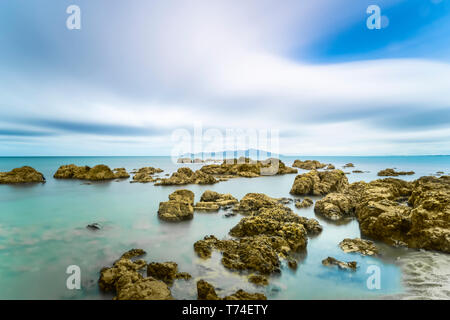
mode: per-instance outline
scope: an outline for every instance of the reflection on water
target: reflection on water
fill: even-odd
[[[0,186],[0,298],[37,299],[111,299],[111,295],[100,293],[96,285],[100,269],[110,264],[129,248],[142,248],[147,251],[146,261],[176,261],[180,270],[193,274],[191,281],[177,280],[172,287],[174,297],[180,299],[196,299],[196,280],[202,278],[214,284],[222,297],[239,289],[264,293],[271,299],[420,298],[424,297],[449,298],[449,255],[396,248],[380,244],[382,255],[377,258],[343,253],[337,245],[345,238],[361,237],[358,224],[353,218],[339,224],[315,215],[312,207],[298,210],[293,204],[288,205],[299,215],[318,219],[324,228],[322,234],[309,239],[306,252],[300,253],[298,269],[294,271],[283,265],[281,274],[272,276],[268,287],[258,287],[248,282],[246,273],[232,272],[222,267],[220,253],[215,252],[211,259],[200,260],[193,251],[193,243],[207,235],[213,234],[219,238],[228,237],[228,231],[240,220],[241,216],[225,217],[225,210],[218,213],[196,213],[192,221],[177,223],[165,223],[157,219],[158,202],[164,201],[177,187],[157,187],[150,184],[130,183],[126,180],[87,184],[77,181],[53,180],[52,174],[62,164],[92,165],[103,163],[113,167],[126,167],[127,171],[146,166],[155,166],[166,170],[162,175],[175,171],[179,167],[164,157],[121,157],[117,158],[0,158],[0,172],[19,166],[30,165],[45,174],[48,183],[24,187]],[[352,161],[358,169],[371,172],[347,175],[350,181],[375,179],[378,170],[394,166],[401,170],[415,170],[417,175],[404,178],[411,179],[441,170],[448,171],[449,159],[413,157],[387,158],[325,158],[315,157],[323,162],[335,164],[337,168]],[[273,197],[288,197],[295,175],[248,179],[234,179],[211,186],[190,185],[185,187],[195,192],[197,202],[205,190],[210,189],[223,193],[230,193],[240,200],[248,192],[261,192]],[[82,272],[82,290],[68,291],[65,286],[67,277],[66,268],[70,265],[79,265]],[[357,272],[347,272],[323,266],[320,261],[329,256],[345,261],[358,261]],[[372,265],[380,266],[381,273],[381,290],[367,289],[367,268]],[[87,230],[86,225],[97,222],[103,227],[98,231]],[[292,164],[293,159],[284,159],[287,164]],[[188,165],[194,169],[202,165]]]

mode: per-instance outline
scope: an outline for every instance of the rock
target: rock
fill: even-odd
[[[301,208],[305,208],[309,207],[313,205],[313,200],[307,197],[305,197],[302,202],[300,199],[297,199],[295,203],[295,207],[301,209]]]
[[[0,172],[0,184],[13,184],[34,183],[45,183],[45,179],[42,173],[38,172],[33,167],[25,166],[20,168],[16,168],[8,172]]]
[[[267,277],[263,276],[264,275],[255,274],[251,274],[248,278],[249,282],[254,283],[254,284],[264,286],[269,284]]]
[[[177,163],[183,163],[183,164],[187,163],[191,163],[193,162],[191,158],[179,158],[177,161]]]
[[[278,203],[286,205],[287,204],[289,204],[293,202],[293,199],[289,198],[283,198],[285,197],[278,199]]]
[[[54,179],[74,179],[94,181],[109,180],[120,178],[129,177],[128,173],[126,173],[125,169],[121,168],[114,172],[106,165],[98,165],[91,168],[87,166],[77,166],[73,164],[69,165],[64,165],[60,167],[54,175]]]
[[[336,259],[332,257],[328,257],[322,261],[322,264],[326,266],[333,266],[335,265],[339,267],[339,269],[349,270],[354,271],[357,269],[357,262],[353,261],[349,262],[343,262]]]
[[[197,292],[198,300],[265,300],[267,299],[265,295],[258,293],[251,294],[243,290],[239,290],[235,293],[229,296],[224,297],[223,299],[219,298],[213,286],[209,283],[204,280],[199,280],[197,283]]]
[[[184,167],[180,168],[168,178],[163,178],[154,185],[177,185],[196,184],[205,185],[210,184],[214,184],[218,182],[213,176],[202,171],[201,170],[193,171],[189,168]]]
[[[125,179],[130,177],[130,175],[128,173],[125,168],[117,168],[113,169],[113,170],[115,177],[115,179]]]
[[[343,168],[352,168],[356,166],[352,163],[348,163],[344,165]]]
[[[339,170],[325,171],[321,172],[314,170],[310,171],[310,172],[296,176],[294,183],[291,189],[290,193],[294,195],[325,195],[332,192],[340,192],[345,190],[348,185],[348,181],[343,171]]]
[[[353,239],[349,239],[347,238],[340,242],[339,246],[344,252],[349,253],[357,252],[362,254],[363,255],[368,255],[370,256],[377,255],[379,252],[378,248],[376,247],[372,241],[364,240],[359,238]]]
[[[251,214],[257,211],[262,208],[267,208],[276,206],[278,204],[278,200],[261,193],[247,193],[235,207],[233,210],[240,213],[245,214]]]
[[[207,190],[202,194],[200,201],[195,205],[194,209],[200,211],[217,211],[221,208],[225,208],[238,203],[238,200],[230,194],[221,194],[213,191]]]
[[[409,175],[413,175],[416,173],[413,171],[407,171],[409,172],[402,171],[398,172],[391,168],[387,168],[389,169],[382,170],[378,172],[378,176],[392,176]]]
[[[181,221],[185,220],[189,220],[193,218],[194,210],[193,208],[194,194],[192,191],[186,190],[178,190],[169,195],[169,201],[160,203],[158,213],[158,217],[163,220],[173,222]]]
[[[351,197],[345,194],[339,193],[331,193],[320,200],[316,201],[314,209],[315,213],[323,216],[331,220],[339,220],[345,217],[349,217],[354,216],[354,212],[355,208],[353,203]]]
[[[153,262],[147,265],[147,276],[150,276],[154,278],[162,281],[169,285],[172,285],[174,280],[182,278],[185,279],[190,279],[191,275],[185,272],[181,273],[178,272],[178,267],[177,263],[173,262],[165,262],[163,263]]]
[[[325,169],[328,170],[334,170],[335,168],[335,166],[331,164],[328,164],[327,168]]]
[[[126,279],[124,284],[119,287],[120,288],[117,293],[116,300],[173,300],[170,290],[164,282],[148,277],[149,278],[131,279]],[[123,276],[121,280],[124,278]]]
[[[94,224],[90,224],[85,227],[88,229],[94,231],[100,230],[101,228],[101,226],[97,223],[92,223]]]
[[[299,160],[295,160],[292,166],[295,167],[297,167],[306,170],[315,170],[324,168],[328,165],[326,164],[320,163],[319,161],[315,160],[307,160],[303,161]]]
[[[123,254],[122,253],[121,259],[129,259],[145,255],[147,253],[142,249],[137,249],[135,248],[128,251]]]
[[[159,168],[149,167],[143,167],[145,168],[140,168],[135,174],[133,177],[133,182],[147,183],[156,181],[156,178],[153,177],[155,174],[163,172],[163,170]]]
[[[352,173],[364,173],[364,171],[358,170],[353,170]]]
[[[294,269],[292,270],[296,270],[298,268],[298,264],[297,261],[291,258],[288,259],[288,264],[289,268]]]

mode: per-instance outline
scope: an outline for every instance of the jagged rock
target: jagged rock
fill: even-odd
[[[340,192],[344,190],[348,185],[348,181],[343,171],[339,170],[326,171],[320,172],[315,170],[311,170],[313,171],[296,176],[294,183],[291,189],[290,193],[296,195],[325,195],[332,192]]]
[[[355,167],[353,163],[348,163],[344,165],[343,168],[351,168]]]
[[[208,174],[213,175],[219,179],[226,179],[238,177],[243,177],[252,178],[267,175],[298,173],[297,169],[287,167],[280,159],[271,158],[261,161],[257,161],[247,158],[242,157],[238,159],[226,159],[221,165],[215,164],[203,166],[200,170]]]
[[[160,203],[158,213],[158,217],[163,220],[173,222],[193,219],[194,209],[193,210],[194,192],[187,190],[178,190],[169,195],[169,201]]]
[[[387,169],[382,170],[378,172],[378,176],[392,176],[409,175],[413,175],[416,173],[413,171],[402,171],[398,172],[391,168],[387,168]]]
[[[353,261],[349,262],[343,262],[336,259],[332,257],[328,257],[322,261],[322,264],[326,266],[333,266],[335,265],[339,267],[339,269],[350,270],[355,271],[357,267],[357,262]]]
[[[349,217],[354,215],[354,205],[350,196],[342,193],[331,193],[320,200],[316,201],[314,209],[315,213],[323,216],[331,220],[339,220],[345,217]]]
[[[242,289],[231,295],[227,296],[222,299],[218,296],[213,286],[209,283],[204,280],[199,280],[197,283],[197,292],[198,300],[265,300],[267,299],[265,295],[258,293],[253,293],[253,294],[246,292]]]
[[[208,174],[200,170],[194,171],[186,167],[182,167],[184,168],[180,168],[168,178],[164,178],[158,181],[155,185],[175,185],[198,184],[204,185],[208,184],[214,184],[218,182],[218,180],[214,178],[211,174]]]
[[[147,265],[147,276],[150,276],[154,278],[162,281],[169,285],[172,285],[173,281],[181,278],[186,279],[190,279],[191,275],[185,272],[179,273],[178,271],[178,267],[177,263],[173,262],[165,262],[163,263],[153,262]]]
[[[359,238],[353,239],[345,238],[347,239],[345,239],[339,243],[339,246],[344,252],[349,253],[357,252],[362,254],[371,256],[376,255],[379,253],[378,249],[372,241],[364,240]]]
[[[45,179],[42,173],[38,172],[33,167],[25,166],[20,168],[16,168],[8,172],[0,172],[0,184],[12,184],[33,183],[45,183]]]
[[[268,281],[267,277],[262,275],[256,274],[251,274],[248,278],[249,282],[253,283],[257,285],[262,285],[260,286],[268,285],[269,282]]]
[[[295,207],[301,209],[301,208],[305,208],[309,207],[313,205],[313,200],[307,197],[305,197],[302,202],[300,199],[297,199],[295,203]]]
[[[315,170],[324,168],[328,165],[326,164],[320,163],[319,161],[315,160],[307,160],[303,161],[299,160],[295,160],[292,166],[295,167],[297,167],[306,170]]]
[[[156,178],[153,177],[155,174],[163,172],[163,170],[159,168],[149,167],[143,167],[145,168],[141,168],[136,172],[135,173],[133,177],[133,182],[147,183],[156,181]]]
[[[261,193],[247,193],[241,200],[234,208],[233,210],[240,213],[245,214],[251,214],[257,211],[262,208],[274,207],[278,204],[278,200]]]
[[[230,194],[222,194],[212,191],[208,190],[203,193],[201,197],[200,202],[196,203],[194,209],[200,211],[217,211],[221,208],[224,208],[238,203],[238,200]]]
[[[70,165],[64,165],[60,167],[54,175],[54,179],[74,179],[94,181],[109,180],[123,178],[128,178],[129,176],[125,169],[121,168],[117,169],[114,173],[108,166],[104,165],[98,165],[93,167],[85,166],[77,166],[72,164]]]

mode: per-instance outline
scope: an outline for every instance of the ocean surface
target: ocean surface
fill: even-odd
[[[157,218],[158,203],[167,200],[169,194],[177,189],[186,188],[194,191],[197,202],[204,190],[213,190],[223,193],[230,193],[238,199],[251,192],[261,192],[273,197],[294,197],[288,194],[296,174],[249,179],[239,178],[209,186],[190,185],[178,187],[133,183],[128,180],[101,182],[89,184],[75,180],[54,180],[53,175],[60,165],[71,164],[92,166],[104,163],[112,168],[124,167],[129,171],[146,166],[158,167],[170,174],[182,166],[201,168],[201,164],[176,164],[168,157],[29,157],[25,158],[0,158],[0,172],[27,165],[45,174],[47,183],[21,186],[0,185],[0,299],[111,299],[112,295],[101,293],[97,286],[100,268],[110,265],[126,251],[132,248],[141,248],[147,251],[144,260],[157,262],[172,261],[178,262],[179,270],[191,273],[194,279],[176,281],[171,290],[176,299],[196,299],[196,280],[204,279],[216,286],[219,295],[230,294],[239,289],[264,293],[271,299],[450,299],[450,255],[446,254],[390,247],[378,242],[382,254],[377,258],[345,253],[337,246],[342,239],[361,236],[356,219],[334,224],[315,215],[312,207],[305,209],[292,208],[298,215],[317,218],[324,228],[321,234],[309,240],[306,252],[301,254],[298,269],[294,271],[283,265],[281,275],[271,276],[269,286],[259,287],[249,283],[245,273],[231,272],[220,264],[220,253],[215,252],[210,260],[198,259],[193,249],[193,244],[207,235],[212,234],[219,238],[226,238],[230,229],[239,222],[241,216],[225,217],[224,213],[195,213],[193,220],[179,223],[165,223]],[[415,175],[401,177],[406,180],[412,180],[441,171],[450,174],[450,156],[402,156],[396,157],[280,157],[289,166],[296,159],[314,159],[340,167],[351,161],[356,166],[343,171],[362,170],[366,172],[348,174],[349,182],[374,180],[378,171],[387,168],[416,171]],[[357,261],[359,267],[355,273],[322,266],[321,261],[329,256],[346,261]],[[70,290],[66,288],[67,268],[70,264],[80,266],[82,282],[80,290]],[[372,288],[367,283],[375,264],[380,272],[380,288]],[[92,223],[100,223],[104,228],[94,232],[85,227]]]

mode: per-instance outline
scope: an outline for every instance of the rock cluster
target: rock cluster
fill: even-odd
[[[210,190],[206,190],[202,195],[200,201],[195,204],[194,210],[203,211],[217,211],[221,208],[228,207],[238,203],[238,200],[230,194],[222,194]]]
[[[153,182],[157,180],[157,179],[152,176],[156,174],[163,172],[163,170],[159,168],[149,167],[143,167],[145,168],[141,168],[137,171],[135,173],[133,177],[133,182],[146,183]]]
[[[73,164],[61,166],[54,175],[54,179],[74,179],[94,181],[109,180],[116,179],[129,178],[129,175],[124,168],[118,168],[111,170],[108,166],[104,165],[98,165],[93,167],[85,166],[77,166]]]
[[[357,268],[357,262],[353,261],[349,262],[343,262],[336,259],[332,257],[328,257],[322,261],[322,264],[326,266],[334,266],[336,265],[340,269],[355,271]]]
[[[216,294],[215,288],[211,284],[204,280],[199,280],[197,283],[197,292],[198,300],[265,300],[267,299],[265,295],[260,293],[249,293],[243,290],[242,289],[231,295],[221,298]]]
[[[175,279],[184,279],[186,280],[191,278],[191,274],[184,272],[178,272],[178,267],[177,263],[173,262],[167,262],[161,263],[157,262],[153,262],[147,265],[147,276],[150,276],[154,278],[162,281],[171,286]]]
[[[372,241],[360,239],[361,238],[351,239],[345,238],[347,239],[345,239],[339,243],[339,247],[345,252],[347,253],[351,253],[355,252],[360,253],[363,255],[367,255],[372,256],[377,255],[379,252],[378,248],[375,245]]]
[[[402,171],[398,172],[391,168],[387,168],[387,169],[382,170],[378,172],[378,176],[392,176],[409,175],[413,175],[416,173],[413,171]]]
[[[133,249],[126,253],[109,268],[103,268],[100,272],[100,276],[98,283],[100,290],[106,292],[116,292],[115,300],[169,300],[173,299],[169,288],[164,282],[151,277],[143,277],[139,270],[144,269],[147,265],[145,261],[141,259],[133,261],[130,259],[145,254],[145,251],[138,249]]]
[[[296,176],[292,187],[290,193],[294,195],[325,195],[332,192],[340,192],[344,190],[348,185],[348,180],[346,177],[344,172],[340,170],[324,171],[311,170],[310,172],[302,174]]]
[[[327,167],[327,164],[320,163],[319,161],[315,160],[307,160],[303,161],[299,160],[295,160],[292,166],[306,170],[314,170],[321,169]]]
[[[173,222],[181,221],[185,220],[189,220],[193,218],[194,210],[193,208],[194,198],[195,197],[193,192],[189,190],[181,189],[183,190],[178,190],[169,195],[169,201],[165,202],[162,202],[159,204],[158,217],[163,220]]]
[[[194,171],[186,167],[182,167],[184,168],[180,168],[175,172],[168,178],[164,178],[155,183],[155,185],[177,185],[198,184],[203,185],[214,184],[219,181],[211,175],[200,170]]]
[[[273,158],[261,161],[257,161],[247,158],[242,157],[238,159],[227,159],[221,164],[214,164],[203,166],[200,170],[205,173],[215,176],[221,180],[226,180],[230,178],[241,177],[252,178],[267,175],[298,173],[297,169],[286,166],[281,160]]]
[[[13,184],[34,183],[44,183],[45,181],[43,174],[37,171],[33,167],[25,166],[20,168],[16,168],[8,172],[0,172],[0,184]]]
[[[303,201],[299,199],[295,201],[295,207],[300,209],[303,208],[307,208],[313,205],[313,200],[307,197],[306,196],[303,200]]]

